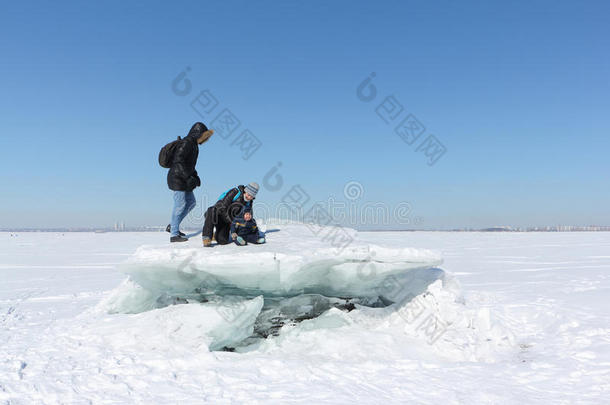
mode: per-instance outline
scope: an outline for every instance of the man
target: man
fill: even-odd
[[[231,225],[234,218],[242,212],[245,207],[252,209],[253,202],[259,190],[259,186],[255,181],[245,186],[240,185],[224,193],[214,205],[208,208],[205,215],[205,221],[202,233],[204,247],[211,247],[211,240],[214,233],[214,228],[216,228],[216,240],[218,244],[223,245],[230,243],[229,236]]]
[[[198,122],[193,125],[188,134],[176,147],[174,152],[170,169],[167,176],[167,183],[169,188],[174,191],[174,206],[172,214],[171,221],[166,230],[171,233],[170,242],[184,242],[188,240],[183,233],[180,232],[179,227],[182,221],[194,207],[196,203],[193,190],[202,184],[195,168],[197,161],[199,151],[198,146],[207,141],[215,131],[209,130],[202,122]]]

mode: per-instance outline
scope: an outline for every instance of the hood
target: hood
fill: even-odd
[[[196,139],[200,138],[202,134],[208,130],[207,126],[201,122],[196,122],[191,128],[187,136],[188,137],[192,137]]]

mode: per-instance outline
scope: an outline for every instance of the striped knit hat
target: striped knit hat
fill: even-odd
[[[258,183],[254,182],[252,182],[245,186],[245,190],[243,190],[252,196],[252,197],[256,197],[257,194],[259,190],[259,186]]]

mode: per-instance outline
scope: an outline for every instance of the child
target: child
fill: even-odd
[[[241,214],[234,219],[231,225],[231,236],[233,240],[237,245],[242,246],[247,245],[248,241],[250,243],[261,244],[265,243],[265,238],[260,236],[255,220],[252,217],[251,207],[245,206]]]

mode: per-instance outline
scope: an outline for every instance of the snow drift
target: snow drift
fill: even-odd
[[[186,350],[218,350],[228,347],[233,347],[253,333],[254,323],[263,305],[263,298],[259,296],[250,300],[228,301],[214,305],[195,304],[191,305],[173,305],[136,314],[117,314],[112,317],[112,322],[108,322],[96,324],[90,329],[90,339],[97,339],[105,345],[117,348],[144,348],[151,349],[172,346],[178,346]],[[236,313],[240,316],[229,316]],[[128,285],[123,285],[124,290]]]

